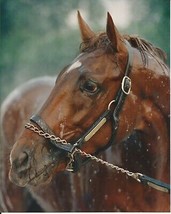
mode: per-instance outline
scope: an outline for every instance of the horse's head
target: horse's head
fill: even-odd
[[[55,146],[42,136],[40,136],[43,132],[38,129],[45,127],[45,133],[50,129],[54,135],[66,140],[70,145],[75,143],[81,142],[81,150],[92,154],[108,145],[112,137],[113,129],[117,129],[114,140],[115,142],[119,142],[129,135],[136,123],[134,115],[136,111],[136,107],[132,108],[136,98],[136,96],[131,95],[125,98],[130,88],[130,80],[128,77],[124,78],[126,70],[129,70],[128,53],[128,49],[125,41],[116,28],[110,15],[108,13],[107,22],[106,33],[95,34],[78,13],[78,18],[82,39],[81,52],[74,61],[63,69],[57,78],[55,86],[46,102],[38,114],[40,118],[31,120],[35,130],[25,129],[20,137],[13,147],[10,158],[11,164],[10,179],[18,185],[23,186],[27,184],[36,185],[44,182],[50,179],[51,175],[59,171],[65,170],[69,161],[68,152]],[[65,145],[60,140],[57,144]],[[91,126],[97,121],[95,128]],[[116,118],[115,125],[111,122]],[[37,126],[39,134],[35,133]],[[119,99],[122,95],[122,100]],[[112,114],[115,110],[115,115]]]

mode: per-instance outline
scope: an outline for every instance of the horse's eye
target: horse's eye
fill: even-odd
[[[95,94],[98,90],[99,89],[97,83],[96,83],[91,80],[89,80],[85,81],[85,82],[81,84],[80,89],[83,91],[85,91],[91,94]]]

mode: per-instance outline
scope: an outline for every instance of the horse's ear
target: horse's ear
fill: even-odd
[[[81,16],[80,12],[78,11],[77,15],[78,17],[78,21],[80,29],[82,40],[83,42],[87,42],[86,41],[91,39],[91,38],[95,36],[95,34],[88,25],[83,19]]]
[[[108,37],[111,42],[114,49],[118,52],[122,50],[122,48],[124,48],[123,42],[123,38],[122,37],[119,33],[117,29],[114,24],[113,20],[109,12],[107,14],[107,21],[106,32]]]

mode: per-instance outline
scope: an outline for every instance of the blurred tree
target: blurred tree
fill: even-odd
[[[14,86],[33,77],[48,74],[55,74],[67,63],[72,60],[78,50],[78,37],[79,33],[75,30],[67,29],[65,19],[68,13],[78,4],[78,0],[71,1],[55,0],[46,1],[44,0],[40,1],[36,0],[19,0],[15,1],[11,0],[1,0],[1,42],[0,65],[1,87],[1,98],[10,92]],[[10,85],[4,83],[10,81]]]
[[[132,10],[132,15],[134,18],[128,30],[126,31],[128,32],[136,34],[138,33],[140,37],[143,37],[158,47],[162,48],[166,53],[168,58],[167,62],[169,65],[170,61],[170,0],[145,0],[141,1],[133,0],[134,8],[134,10]],[[139,8],[141,8],[141,13],[139,13]]]
[[[106,12],[107,8],[104,8],[104,3],[111,0],[105,0],[102,5],[102,0],[74,0],[70,1],[58,0],[0,0],[1,29],[0,58],[0,73],[1,101],[14,88],[19,84],[33,77],[45,75],[55,75],[67,64],[75,57],[78,52],[80,40],[79,32],[78,28],[68,27],[68,18],[70,13],[74,11],[76,16],[77,9],[80,9],[86,13],[86,19],[95,30],[100,30],[99,28],[102,17],[106,17]],[[124,29],[125,33],[138,34],[160,47],[162,47],[167,53],[169,56],[169,12],[169,0],[121,0],[132,5],[132,12],[133,20],[128,29]],[[120,0],[112,0],[113,2],[117,2]],[[105,31],[105,26],[101,29]]]

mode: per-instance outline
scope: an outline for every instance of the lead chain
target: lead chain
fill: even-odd
[[[26,123],[28,124],[25,124],[25,128],[29,129],[34,132],[38,134],[40,136],[44,137],[44,138],[52,140],[58,142],[56,143],[61,143],[66,145],[67,144],[68,144],[66,140],[60,138],[55,136],[56,135],[50,135],[50,134],[39,129],[37,127],[30,123]]]
[[[139,177],[143,175],[140,173],[134,173],[119,167],[113,164],[109,163],[108,162],[96,157],[97,156],[90,155],[92,154],[87,154],[87,153],[81,150],[76,148],[74,152],[74,153],[77,152],[84,156],[88,158],[90,158],[90,159],[102,164],[102,165],[106,165],[106,166],[121,172],[121,173],[125,173],[126,174],[130,177],[134,178],[135,179],[139,182],[140,182],[140,181]]]
[[[139,176],[140,177],[143,175],[140,173],[134,173],[119,167],[113,164],[109,163],[108,162],[96,157],[81,150],[77,148],[75,148],[73,152],[70,156],[70,160],[69,165],[73,160],[74,162],[74,155],[75,153],[79,153],[84,156],[90,159],[102,164],[102,165],[106,165],[106,166],[116,170],[117,171],[121,171],[119,172],[124,173],[140,182]],[[36,133],[40,136],[44,137],[44,138],[56,141],[57,143],[68,144],[66,140],[60,138],[55,136],[56,135],[51,135],[48,133],[41,130],[32,124],[31,123],[27,123],[24,127]]]

